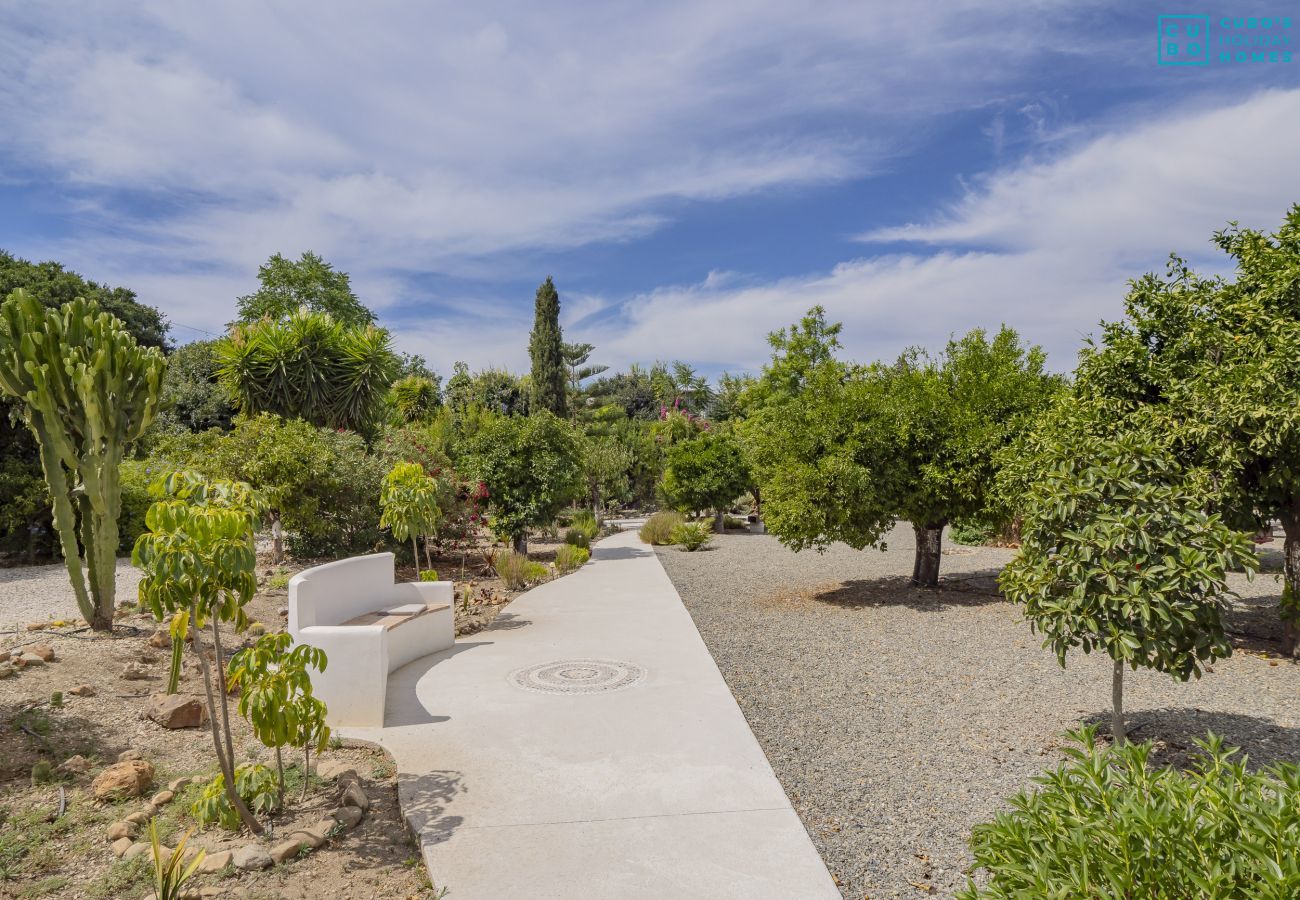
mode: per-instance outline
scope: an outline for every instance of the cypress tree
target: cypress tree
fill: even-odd
[[[549,275],[546,281],[537,289],[535,303],[535,324],[530,336],[532,411],[544,409],[563,419],[566,415],[566,372],[562,352],[562,337],[559,322],[560,300],[552,279]]]

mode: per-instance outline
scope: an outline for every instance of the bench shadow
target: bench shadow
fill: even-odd
[[[449,839],[463,822],[463,817],[446,815],[446,810],[452,799],[463,790],[461,773],[449,769],[420,774],[398,773],[398,788],[402,811],[408,827],[421,846],[440,843]]]
[[[502,612],[483,627],[479,633],[520,629],[531,625],[532,621],[514,613]]]
[[[482,646],[492,645],[490,641],[457,642],[452,648],[415,660],[389,674],[386,694],[384,728],[429,724],[448,721],[450,717],[434,714],[425,708],[418,695],[419,683],[440,664],[460,654]]]
[[[940,577],[938,589],[917,588],[906,576],[893,576],[871,579],[854,579],[804,592],[808,598],[817,602],[850,609],[896,606],[902,606],[919,611],[936,611],[956,607],[973,607],[1006,602],[996,587],[999,568],[983,570]]]
[[[1208,731],[1222,738],[1228,747],[1239,747],[1248,758],[1248,766],[1252,771],[1279,762],[1300,762],[1300,728],[1283,726],[1270,719],[1242,714],[1202,710],[1194,708],[1161,708],[1132,711],[1127,717],[1128,738],[1135,742],[1153,741],[1154,747],[1150,759],[1151,764],[1186,769],[1202,754],[1195,742],[1206,738]],[[1088,715],[1080,724],[1097,725],[1099,735],[1111,736],[1109,710]]]

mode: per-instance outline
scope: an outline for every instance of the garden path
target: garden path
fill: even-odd
[[[840,896],[669,579],[652,551],[631,531],[600,541],[584,569],[519,596],[486,630],[457,642],[454,648],[399,669],[390,677],[385,728],[346,730],[343,735],[382,744],[396,759],[403,810],[418,839],[435,885],[459,900],[500,900],[504,898],[614,900],[673,898],[819,900]]]

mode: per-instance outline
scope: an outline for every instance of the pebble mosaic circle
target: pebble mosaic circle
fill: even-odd
[[[639,682],[645,676],[645,670],[632,663],[610,660],[576,659],[543,663],[515,671],[509,676],[512,683],[523,689],[542,693],[561,694],[592,694],[609,692],[629,687]]]

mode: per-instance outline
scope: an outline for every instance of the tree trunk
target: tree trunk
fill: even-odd
[[[720,508],[716,508],[714,514],[713,529],[715,533],[722,534],[725,529],[725,511]]]
[[[941,542],[944,523],[924,525],[914,524],[915,550],[912,584],[919,587],[937,588],[941,557]]]
[[[1280,516],[1284,531],[1284,562],[1283,567],[1284,581],[1281,611],[1283,630],[1283,652],[1294,657],[1300,655],[1300,511],[1293,510]]]
[[[434,569],[430,548],[429,536],[425,535],[423,539],[423,546],[425,555],[426,569],[428,571],[433,571]]]
[[[754,513],[761,521],[762,515],[762,505],[761,492],[758,487],[751,488],[751,493],[754,503]]]
[[[275,748],[275,756],[276,762],[278,783],[277,800],[277,809],[282,811],[284,807],[285,785],[285,775],[281,748],[278,744]]]
[[[310,782],[310,742],[304,748],[304,773],[302,790],[300,799],[300,803],[305,802],[308,793],[308,789]]]
[[[411,540],[412,540],[413,556],[413,560],[417,576],[416,580],[420,581],[420,562],[419,553],[416,534],[412,533]]]
[[[1120,660],[1114,660],[1112,684],[1112,735],[1115,745],[1125,744],[1126,734],[1123,706],[1123,679],[1124,663]]]
[[[512,544],[514,552],[526,556],[527,552],[527,537],[526,533],[520,533],[513,536],[513,540]]]
[[[272,512],[271,530],[273,539],[273,564],[278,565],[283,561],[283,530],[279,512]]]

